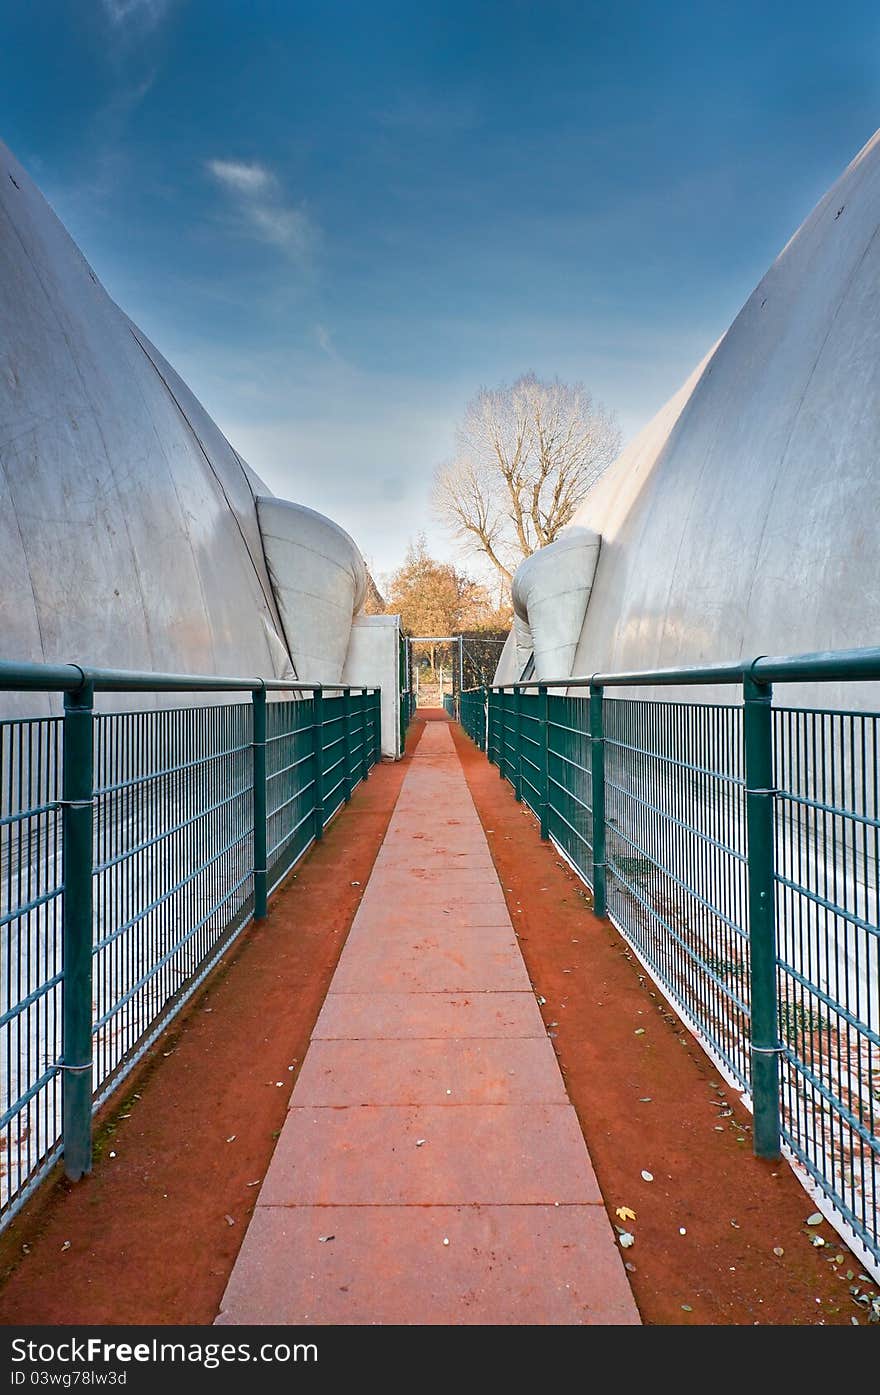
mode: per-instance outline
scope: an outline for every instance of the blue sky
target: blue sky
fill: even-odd
[[[794,229],[878,124],[880,11],[876,4],[617,0],[494,0],[344,3],[339,0],[1,0],[0,133],[36,179],[109,290],[181,372],[232,440],[275,491],[332,515],[355,536],[377,573],[388,572],[422,528],[438,553],[453,546],[429,515],[430,474],[452,452],[456,420],[473,392],[528,372],[585,382],[632,435],[673,392],[730,320]]]

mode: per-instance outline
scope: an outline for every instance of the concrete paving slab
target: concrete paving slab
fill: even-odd
[[[326,1106],[404,1104],[492,1104],[540,1102],[568,1103],[551,1042],[546,1038],[514,1039],[325,1041],[313,1040],[301,1069],[291,1100],[292,1106]]]
[[[463,942],[457,927],[445,942],[432,931],[431,944],[425,936],[410,943],[389,939],[377,944],[348,943],[334,975],[333,988],[336,993],[372,991],[376,993],[408,991],[418,993],[449,991],[525,991],[530,985],[523,961],[515,956],[506,943],[497,946],[490,938],[474,936],[472,943]]]
[[[225,1296],[219,1322],[245,1324],[426,1325],[635,1325],[640,1321],[620,1261],[608,1245],[604,1212],[596,1206],[357,1207],[260,1208],[253,1219],[246,1249]]]
[[[392,929],[422,928],[447,923],[463,930],[486,928],[511,931],[512,927],[507,908],[495,902],[485,904],[478,900],[436,902],[432,905],[413,905],[408,899],[370,898],[365,897],[359,906],[352,930],[368,927],[375,930],[380,937]]]
[[[601,1196],[574,1110],[569,1104],[478,1104],[405,1106],[295,1107],[289,1109],[257,1205],[414,1205],[600,1203]]]
[[[407,993],[358,993],[340,994],[330,991],[313,1033],[313,1040],[360,1039],[404,1040],[408,1039],[546,1037],[546,1031],[534,995],[529,991],[516,992],[438,993],[427,994]]]

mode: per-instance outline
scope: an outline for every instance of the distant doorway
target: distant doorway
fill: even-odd
[[[508,635],[495,632],[470,631],[452,635],[430,636],[406,636],[405,641],[409,685],[417,707],[436,708],[451,704],[456,710],[460,691],[492,682],[499,657]]]

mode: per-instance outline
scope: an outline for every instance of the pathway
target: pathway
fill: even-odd
[[[216,1321],[225,1324],[634,1324],[640,1321],[582,1135],[536,1003],[485,838],[445,722],[426,723],[294,1088],[286,1120]]]

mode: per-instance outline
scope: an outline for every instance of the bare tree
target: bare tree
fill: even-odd
[[[529,373],[512,384],[492,391],[483,389],[468,404],[456,437],[458,451],[454,459],[437,470],[433,500],[436,513],[474,553],[483,554],[509,583],[518,561],[551,542],[570,521],[591,487],[617,455],[621,438],[615,416],[596,403],[583,385],[541,381]]]

